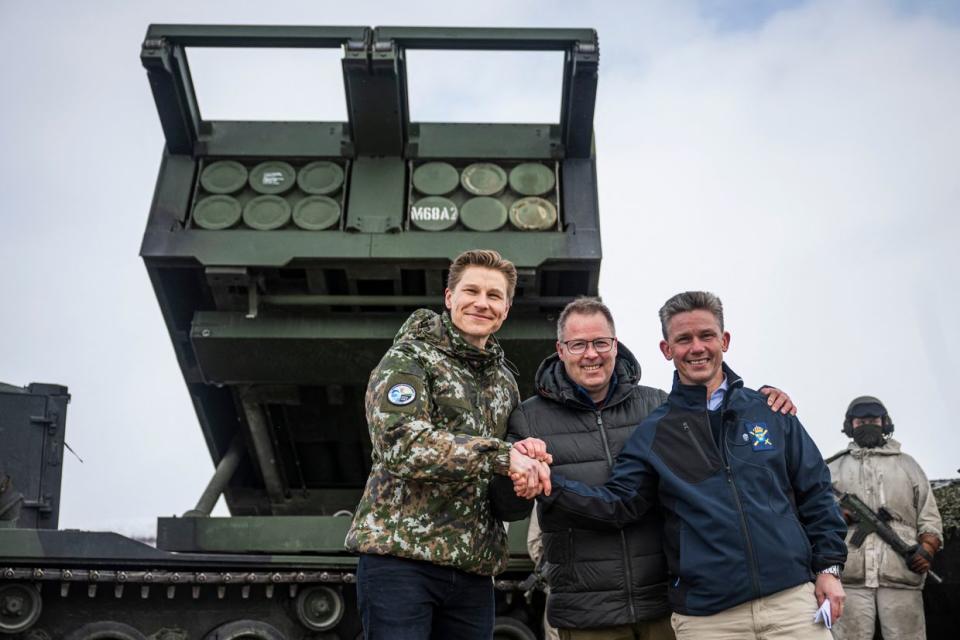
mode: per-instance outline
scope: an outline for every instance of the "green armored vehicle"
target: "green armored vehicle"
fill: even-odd
[[[601,258],[593,132],[598,56],[596,32],[588,29],[508,29],[202,26],[153,25],[148,31],[141,51],[166,141],[141,251],[216,471],[195,507],[180,517],[158,519],[156,548],[114,534],[54,530],[31,523],[0,528],[0,618],[0,633],[19,638],[122,639],[354,639],[361,634],[354,587],[356,558],[343,550],[344,537],[369,472],[371,451],[362,399],[368,376],[411,311],[419,307],[440,308],[449,259],[468,248],[494,248],[517,265],[520,277],[510,318],[498,339],[516,367],[522,395],[531,395],[535,367],[553,349],[556,314],[574,296],[596,294]],[[413,49],[561,51],[563,79],[559,122],[520,124],[410,122],[406,54]],[[188,65],[190,49],[200,47],[341,49],[348,119],[344,122],[265,122],[203,120]],[[512,563],[497,579],[497,638],[534,638],[539,633],[543,594],[527,599],[520,584],[531,573],[523,525],[510,527]],[[209,516],[221,495],[232,517]]]
[[[955,637],[960,626],[960,479],[932,480],[931,483],[943,521],[944,546],[942,551],[935,556],[932,568],[944,581],[940,584],[928,579],[925,584],[923,595],[927,629],[927,637],[931,639]]]

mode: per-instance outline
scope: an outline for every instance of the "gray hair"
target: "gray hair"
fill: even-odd
[[[567,304],[559,316],[557,326],[557,333],[558,341],[562,341],[566,324],[569,316],[575,314],[584,315],[588,315],[600,314],[604,316],[608,323],[613,334],[611,337],[616,337],[616,332],[615,325],[611,311],[602,301],[600,297],[580,297]]]
[[[713,293],[702,291],[687,291],[675,295],[666,301],[659,311],[659,316],[664,339],[668,339],[667,328],[670,321],[673,317],[681,313],[697,310],[704,310],[710,312],[718,322],[721,332],[724,332],[723,306],[721,300]]]

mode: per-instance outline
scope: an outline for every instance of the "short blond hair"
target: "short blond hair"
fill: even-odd
[[[504,275],[507,285],[507,302],[512,302],[514,296],[517,280],[517,272],[513,263],[503,258],[497,251],[476,249],[465,251],[457,256],[453,261],[449,270],[447,282],[447,289],[454,290],[468,267],[476,266],[498,271]]]

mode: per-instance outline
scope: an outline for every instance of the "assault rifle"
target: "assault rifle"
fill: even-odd
[[[542,559],[537,563],[533,572],[518,585],[518,589],[523,592],[528,605],[532,600],[533,595],[535,591],[544,591],[547,584],[545,577],[542,572],[542,566],[543,560]]]
[[[894,518],[883,505],[876,513],[855,494],[839,492],[833,489],[839,500],[839,505],[853,515],[856,528],[850,540],[852,546],[859,547],[868,534],[875,533],[909,564],[910,559],[918,549],[919,544],[910,544],[901,539],[899,535],[887,523]],[[939,584],[944,581],[931,569],[927,573],[932,580]]]

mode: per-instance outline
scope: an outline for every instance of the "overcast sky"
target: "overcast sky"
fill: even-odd
[[[619,337],[638,355],[646,385],[669,387],[673,367],[659,354],[656,311],[666,298],[683,289],[710,289],[722,297],[732,341],[727,360],[749,385],[776,384],[793,395],[805,425],[826,455],[841,448],[843,411],[854,396],[871,393],[884,400],[896,424],[896,435],[932,477],[954,477],[960,464],[960,430],[950,404],[953,364],[960,361],[960,257],[960,4],[954,2],[856,1],[546,2],[185,2],[19,2],[0,0],[0,88],[0,381],[23,386],[34,381],[67,384],[72,395],[66,437],[85,463],[67,455],[60,526],[151,533],[156,515],[178,514],[192,507],[213,470],[138,251],[164,143],[138,50],[148,23],[530,26],[594,27],[599,31],[601,58],[596,128],[604,257],[600,290],[617,317]],[[415,115],[469,119],[471,106],[500,120],[555,109],[560,70],[552,64],[462,59],[425,56],[416,61]],[[289,117],[311,117],[311,91],[277,68],[316,62],[336,70],[338,56],[227,62],[213,54],[195,61],[201,104],[208,118],[226,114],[242,103],[246,118],[277,107],[263,96],[282,91]],[[257,92],[237,86],[249,77],[258,77]]]

